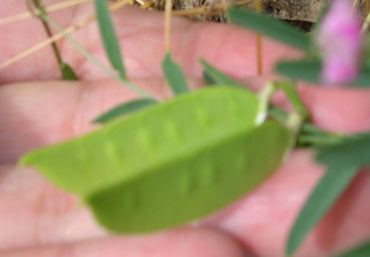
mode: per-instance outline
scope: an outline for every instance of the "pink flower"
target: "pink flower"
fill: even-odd
[[[340,84],[352,82],[357,76],[360,63],[360,57],[362,49],[361,21],[356,11],[352,9],[351,1],[347,0],[332,0],[328,11],[326,15],[319,26],[318,43],[323,55],[323,62],[322,79],[324,83],[334,84],[336,83]]]

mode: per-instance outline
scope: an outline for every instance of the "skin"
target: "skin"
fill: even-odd
[[[20,168],[16,166],[17,159],[25,152],[36,147],[54,143],[83,134],[94,128],[89,122],[99,114],[115,105],[137,97],[124,87],[108,79],[64,40],[58,42],[65,60],[74,68],[81,80],[77,82],[64,82],[59,80],[60,74],[50,48],[46,48],[5,69],[0,70],[0,225],[0,256],[13,257],[55,257],[103,256],[152,257],[188,256],[201,257],[243,256],[246,250],[254,256],[269,257],[282,256],[285,239],[297,213],[311,190],[325,170],[323,166],[314,162],[312,150],[296,150],[266,182],[231,206],[207,218],[195,225],[147,235],[133,236],[118,236],[110,234],[97,225],[87,210],[72,196],[64,193],[51,185],[30,167]],[[194,89],[200,85],[201,70],[197,60],[201,57],[236,78],[244,80],[247,86],[255,89],[261,86],[271,74],[274,62],[281,57],[298,57],[300,53],[266,39],[263,40],[263,76],[256,77],[255,34],[230,25],[194,23],[181,18],[173,18],[172,48],[174,59],[180,63]],[[126,69],[132,81],[160,99],[169,97],[169,91],[163,83],[160,64],[163,54],[163,15],[131,8],[124,8],[115,12],[114,19],[124,56]],[[370,174],[364,169],[353,182],[334,207],[310,234],[296,255],[300,257],[323,257],[364,240],[370,236]],[[327,130],[347,133],[370,130],[370,90],[328,87],[311,87],[300,83],[299,88],[300,94],[310,112],[313,123]],[[45,34],[37,20],[28,20],[0,26],[0,63],[45,38]],[[95,24],[73,34],[90,52],[106,63]],[[93,13],[90,4],[55,13],[51,16],[62,25],[67,26]],[[24,11],[23,1],[1,0],[0,5],[0,18]],[[288,106],[282,94],[277,94],[275,101],[283,106]]]

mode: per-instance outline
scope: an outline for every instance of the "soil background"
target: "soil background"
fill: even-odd
[[[309,22],[311,23],[316,21],[321,12],[321,9],[327,0],[261,0],[261,4],[264,11],[272,15],[277,18],[285,20],[300,21]],[[211,6],[215,3],[221,3],[223,0],[173,0],[174,10],[178,10],[185,9],[189,10],[193,8],[203,6],[206,2]],[[370,1],[370,0],[358,0],[357,4],[360,10],[361,15],[364,19],[369,11],[370,6],[366,6],[366,1]],[[194,20],[208,20],[224,22],[222,15],[210,16],[206,17],[202,15],[198,15]],[[162,3],[162,5],[154,8],[158,10],[164,10],[164,0],[153,0],[158,3]],[[250,8],[255,9],[254,0],[250,0],[246,6]],[[225,0],[227,2],[236,2],[239,0]],[[353,3],[355,0],[352,0]]]
[[[270,13],[276,17],[281,19],[292,20],[308,21],[312,22],[316,21],[317,17],[320,12],[321,7],[325,0],[263,0],[263,6],[266,12]],[[359,0],[359,4],[362,16],[364,17],[366,12],[365,0]]]

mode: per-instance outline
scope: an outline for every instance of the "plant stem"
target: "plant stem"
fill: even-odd
[[[38,14],[36,14],[33,10],[31,5],[30,0],[26,0],[27,6],[30,12],[36,16],[34,17],[39,17],[48,37],[49,38],[53,37],[53,35],[49,26],[45,21],[45,20],[40,17],[42,15],[47,15],[46,11],[41,2],[41,0],[33,0],[33,2],[34,6],[39,10]],[[55,42],[52,42],[51,45],[55,56],[57,60],[59,67],[63,62],[61,55]]]
[[[256,53],[257,69],[257,73],[258,75],[262,75],[263,70],[262,55],[262,35],[259,33],[257,33],[256,36]],[[261,0],[254,0],[254,7],[256,11],[256,12],[260,13],[262,11],[262,7]]]
[[[302,125],[300,131],[297,136],[297,145],[301,146],[316,145],[314,146],[333,143],[340,141],[344,137],[342,134],[334,133],[329,133],[320,129],[312,124],[308,121],[304,121]],[[269,111],[269,115],[274,119],[282,123],[286,123],[288,119],[288,115],[285,111],[278,107],[274,106],[270,106]]]
[[[63,62],[60,52],[55,42],[54,41],[51,45],[52,47],[58,63],[59,63],[60,66]],[[44,7],[40,4],[41,0],[33,0],[35,5],[40,11],[40,13],[43,13],[44,15],[48,15],[47,14]],[[42,18],[41,21],[47,34],[50,39],[53,35],[49,26]]]
[[[283,91],[287,98],[293,106],[294,110],[298,112],[305,121],[308,117],[308,112],[297,91],[295,87],[295,83],[291,81],[281,81],[283,82],[279,82],[275,83],[276,87],[283,90]]]
[[[288,114],[282,109],[276,106],[272,105],[269,109],[269,115],[274,119],[282,123],[285,123],[288,117]],[[322,130],[310,123],[310,122],[307,121],[302,124],[302,129],[301,127],[302,132],[307,133],[314,134],[327,135],[328,133]]]
[[[141,96],[145,98],[148,98],[153,99],[148,93],[137,87],[127,80],[122,78],[116,73],[111,70],[105,66],[88,52],[85,48],[76,41],[60,26],[46,15],[40,15],[40,17],[46,21],[46,22],[57,30],[64,35],[69,42],[83,55],[91,62],[110,77],[118,82],[123,84],[132,91]]]
[[[164,39],[165,47],[165,52],[170,52],[170,44],[171,26],[171,22],[172,4],[172,0],[166,0],[165,5],[165,26],[164,35],[165,41]]]
[[[42,4],[42,0],[32,0],[33,4],[37,10],[37,11],[34,10],[32,5],[31,0],[26,0],[26,5],[30,13],[35,17],[39,18],[44,28],[49,39],[53,38],[53,35],[51,30],[48,24],[45,19],[41,18],[43,17],[47,17],[47,14],[45,9],[43,5]],[[78,78],[72,68],[66,63],[64,63],[61,55],[55,42],[51,42],[51,46],[52,48],[58,64],[62,77],[65,80],[78,80]]]
[[[263,123],[267,117],[270,99],[272,95],[276,89],[275,84],[272,82],[267,82],[259,93],[258,96],[260,104],[259,105],[258,114],[256,120],[256,124],[259,125]]]
[[[309,144],[310,145],[319,146],[331,144],[340,142],[344,137],[342,135],[334,134],[329,134],[325,135],[299,135],[297,139],[297,144],[300,145],[305,145]]]

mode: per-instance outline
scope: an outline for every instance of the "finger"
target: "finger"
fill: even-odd
[[[208,223],[219,225],[224,231],[231,233],[252,250],[257,256],[284,257],[284,248],[289,231],[300,209],[310,192],[323,174],[324,167],[315,163],[311,152],[301,150],[293,153],[290,157],[274,174],[271,178],[251,193],[231,207],[213,217]],[[359,243],[370,237],[370,225],[368,217],[370,210],[370,171],[365,171],[357,177],[328,214],[309,235],[300,249],[294,256],[301,257],[311,256],[320,257],[327,257],[338,251]]]
[[[86,82],[62,82],[28,83],[16,85],[4,86],[0,88],[0,163],[15,161],[22,153],[33,148],[61,141],[87,132],[96,127],[91,122],[102,113],[123,102],[137,98],[137,96],[125,87],[109,80],[104,81]],[[132,81],[137,85],[158,99],[162,99],[170,94],[168,88],[162,79],[158,79],[153,78]],[[198,87],[201,81],[188,79],[189,85],[192,88]]]
[[[111,238],[99,240],[93,240],[77,243],[53,246],[40,247],[16,251],[11,251],[0,254],[0,257],[41,257],[87,257],[85,256],[93,257],[97,256],[112,257],[122,256],[131,257],[187,257],[191,256],[198,257],[241,257],[245,256],[240,248],[229,238],[214,231],[195,229],[152,236],[121,238]]]
[[[55,256],[52,254],[61,253],[57,256],[79,256],[75,251],[85,253],[84,257],[95,251],[96,256],[115,256],[114,253],[121,251],[121,256],[159,256],[227,256],[226,253],[235,253],[228,256],[241,256],[240,249],[230,239],[211,230],[199,229],[178,229],[163,233],[158,233],[148,236],[135,236],[112,239],[106,239],[107,233],[93,219],[87,209],[80,205],[74,197],[64,193],[51,185],[32,169],[28,168],[21,169],[9,166],[1,168],[0,194],[0,248],[3,252],[3,256]],[[36,247],[22,252],[16,249]],[[46,245],[61,245],[56,247],[42,247]],[[154,252],[147,252],[149,248]],[[75,243],[79,241],[87,241],[80,243]],[[198,252],[193,251],[198,248]]]
[[[2,229],[0,233],[0,249],[20,248],[32,245],[43,245],[72,242],[92,238],[101,238],[105,233],[92,219],[86,209],[76,205],[75,199],[50,185],[34,171],[30,169],[9,169],[1,171],[2,177],[0,183],[0,225]],[[283,246],[289,229],[300,207],[311,189],[322,174],[323,168],[312,162],[311,153],[307,151],[298,151],[293,154],[276,173],[261,186],[230,208],[207,224],[217,225],[222,229],[236,237],[251,251],[258,256],[283,256]],[[298,256],[328,256],[328,254],[358,242],[369,236],[370,226],[367,217],[369,211],[370,177],[369,173],[362,173],[331,212],[311,234]]]
[[[22,84],[0,87],[0,162],[6,162],[15,161],[21,154],[33,148],[58,142],[86,132],[93,128],[90,122],[100,114],[114,106],[135,97],[129,90],[111,81],[88,82],[81,82],[75,83],[57,82]],[[321,127],[333,131],[350,132],[370,129],[370,91],[353,89],[343,90],[310,87],[302,85],[300,89],[302,98],[306,104],[315,123]],[[154,93],[158,97],[168,94],[162,80],[144,79],[135,82]],[[250,79],[249,81],[245,81],[247,85],[260,84],[261,79]],[[199,84],[199,81],[192,80],[192,84]]]
[[[47,38],[46,33],[41,24],[39,19],[35,18],[30,18],[6,24],[0,24],[0,32],[1,36],[0,47],[0,64],[9,59],[17,55]],[[57,78],[61,77],[58,70],[58,66],[51,47],[45,47],[34,54],[23,59],[15,64],[0,70],[0,85],[4,83],[16,81],[39,79]],[[25,5],[25,1],[2,0],[0,3],[0,19],[20,14],[28,11]],[[71,25],[75,16],[76,10],[63,10],[58,12],[58,15],[52,16],[60,25],[65,27]],[[46,0],[44,4],[51,4],[61,2],[57,0]],[[63,43],[58,41],[60,48]]]
[[[357,108],[360,110],[353,110],[356,111],[361,111],[361,108],[365,106],[366,107],[367,100],[368,98],[364,100],[360,97],[361,98],[353,97],[359,94],[360,95],[367,94],[367,91],[363,91],[341,90],[340,91],[330,90],[320,89],[325,91],[322,92],[327,92],[326,98],[321,101],[325,100],[324,104],[325,103],[334,104],[329,102],[331,102],[332,101],[328,101],[327,97],[331,98],[330,97],[330,93],[334,93],[336,94],[343,93],[347,94],[349,93],[353,93],[353,96],[349,98],[358,103],[360,107]],[[359,123],[361,124],[356,127],[356,129],[361,129],[361,126],[368,124],[369,123]],[[50,96],[49,95],[44,95],[43,94],[44,98],[48,98]],[[19,86],[15,86],[11,88],[16,90],[15,92],[20,89],[16,89],[14,88]],[[344,118],[351,119],[352,115],[351,117],[341,117]],[[312,102],[315,98],[311,96],[311,98]],[[11,99],[11,97],[7,97],[3,99]],[[319,100],[317,104],[323,104]],[[98,93],[101,90],[95,89]],[[109,92],[113,90],[108,88]],[[60,83],[59,86],[63,85],[63,83]],[[328,116],[329,121],[328,122],[330,121],[330,116]],[[301,174],[303,178],[305,174]],[[64,92],[66,87],[64,87],[63,90]],[[356,125],[356,120],[353,120],[355,123]],[[23,101],[16,101],[19,102],[25,102]],[[23,85],[24,88],[27,85]],[[9,91],[9,89],[11,87],[7,87]],[[45,89],[45,86],[41,88]],[[309,88],[307,92],[310,92]],[[305,98],[304,94],[302,98]],[[106,97],[109,99],[112,97]],[[333,111],[337,111],[334,108]],[[297,169],[302,169],[303,171],[302,167]],[[55,92],[54,90],[53,95]],[[319,96],[316,97],[320,97],[320,94]],[[315,94],[312,95],[315,96]],[[358,121],[357,124],[359,124]],[[8,95],[9,96],[12,94]],[[358,100],[360,101],[355,101]]]
[[[256,56],[256,34],[234,26],[222,24],[198,23],[192,22],[183,18],[173,17],[172,23],[171,46],[175,60],[179,62],[188,76],[201,76],[201,69],[198,61],[200,57],[204,58],[231,75],[237,77],[255,75],[257,71]],[[114,12],[113,16],[116,30],[121,46],[128,75],[135,78],[162,76],[161,61],[164,55],[164,45],[163,41],[164,27],[164,17],[160,13],[141,10],[131,7],[126,7]],[[52,51],[48,48],[0,71],[0,83],[19,81],[61,78]],[[45,38],[45,33],[37,20],[26,21],[0,26],[0,34],[6,35],[0,43],[0,63],[10,58]],[[63,39],[59,44],[64,58],[76,71],[80,78],[88,80],[106,78],[104,74],[88,61],[72,46]],[[101,61],[107,65],[106,58],[100,42],[100,37],[95,23],[73,34],[73,37]],[[298,52],[267,39],[263,39],[263,63],[265,72],[271,71],[272,65],[276,60],[282,57],[297,56]],[[61,13],[51,15],[60,23],[66,26],[76,22],[90,15],[93,11],[91,4],[87,4],[80,8],[70,8]],[[10,6],[17,6],[17,10],[21,11],[21,4],[10,0],[2,0],[0,4],[0,9],[4,9]]]
[[[334,132],[351,133],[369,130],[370,128],[370,89],[342,88],[325,88],[304,84],[300,88],[300,93],[303,97],[303,101],[310,111],[312,122],[319,125],[323,129]]]
[[[0,172],[0,224],[1,228],[0,235],[0,250],[27,247],[31,246],[71,242],[89,238],[98,238],[107,235],[105,231],[97,225],[90,215],[88,211],[79,204],[76,198],[70,195],[66,194],[52,186],[49,183],[33,170],[29,168],[21,169],[14,166],[2,166]]]
[[[190,256],[199,257],[240,257],[244,256],[242,249],[236,243],[226,236],[211,230],[201,229],[185,229],[176,231],[144,236],[116,237],[110,237],[99,239],[87,240],[79,242],[46,246],[36,246],[18,250],[17,249],[0,252],[0,257],[37,257],[83,257],[92,257],[96,256],[113,257],[119,256],[136,257],[186,257]]]

